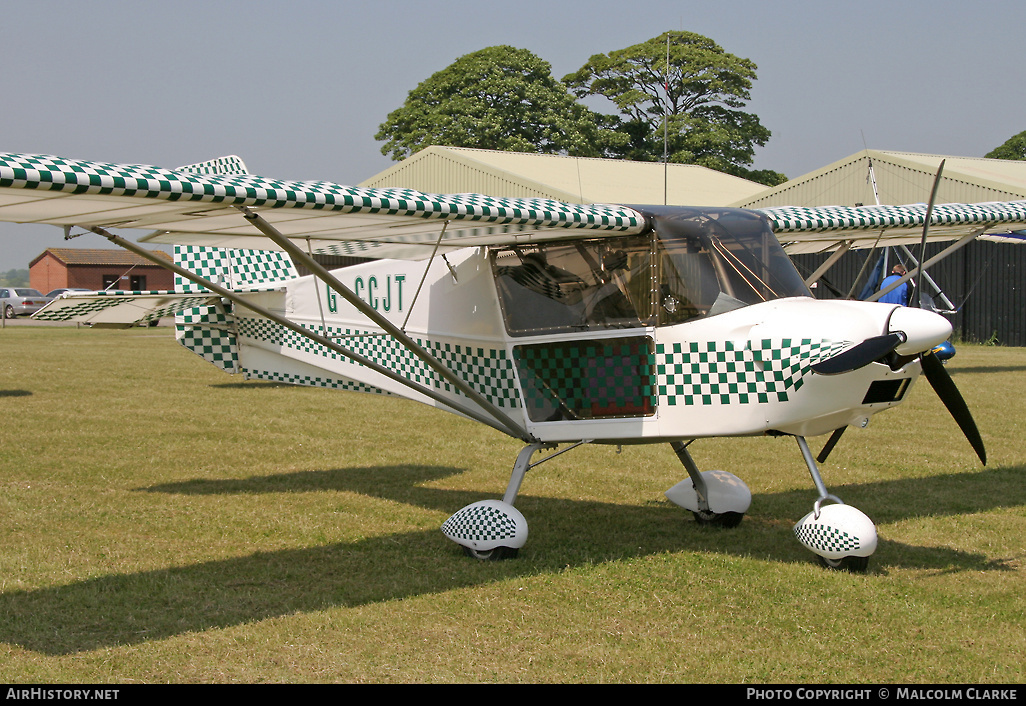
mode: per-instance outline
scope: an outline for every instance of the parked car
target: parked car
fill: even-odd
[[[81,288],[61,288],[52,290],[45,295],[45,297],[48,301],[52,300],[65,293],[70,292],[92,292],[92,290]]]
[[[31,315],[47,304],[49,300],[38,291],[30,288],[8,287],[0,289],[0,304],[4,318],[10,319],[20,315]]]

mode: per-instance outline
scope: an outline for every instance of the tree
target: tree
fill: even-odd
[[[12,269],[5,272],[0,273],[0,285],[11,287],[29,287],[29,269]]]
[[[523,152],[561,153],[576,156],[599,156],[598,148],[600,128],[595,114],[577,101],[551,74],[551,65],[527,50],[495,45],[463,56],[446,68],[434,74],[410,91],[404,105],[391,112],[374,138],[386,142],[380,151],[397,161],[432,144]]]
[[[668,159],[672,162],[698,164],[747,178],[757,177],[762,183],[775,184],[787,180],[784,175],[766,170],[756,172],[749,169],[754,157],[755,148],[767,142],[771,134],[755,115],[744,111],[757,68],[753,62],[727,53],[709,38],[690,32],[668,32],[645,42],[606,54],[596,54],[577,72],[564,77],[563,81],[578,98],[600,95],[606,97],[616,105],[620,115],[605,117],[605,126],[615,129],[618,139],[600,143],[608,155],[644,161],[661,161],[664,156],[664,116]],[[669,37],[669,62],[666,54]]]
[[[1014,160],[1026,160],[1026,130],[1010,138],[1001,145],[984,156],[987,158]]]

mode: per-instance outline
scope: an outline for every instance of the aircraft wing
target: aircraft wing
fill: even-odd
[[[915,244],[920,243],[928,208],[925,203],[901,206],[829,207],[781,207],[756,209],[769,218],[775,234],[789,254],[832,252],[850,241],[852,249]],[[1014,232],[1026,229],[1026,200],[971,204],[938,204],[933,206],[928,231],[928,239],[933,241],[954,240],[982,229],[987,234],[979,237],[1007,242],[1024,242]]]
[[[323,181],[305,182],[276,180],[248,174],[239,158],[231,157],[172,170],[140,165],[122,165],[72,160],[53,156],[0,153],[0,221],[155,231],[142,241],[268,250],[279,249],[243,217],[237,207],[243,206],[255,211],[291,240],[304,240],[303,249],[318,253],[370,257],[428,258],[437,242],[445,248],[582,237],[583,232],[592,231],[591,237],[641,232],[646,225],[643,215],[625,206],[567,204],[549,199],[496,198],[473,194],[439,195],[398,188],[378,189],[343,186]],[[441,242],[443,222],[448,222]]]

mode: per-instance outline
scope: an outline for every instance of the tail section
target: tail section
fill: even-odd
[[[180,344],[226,372],[242,374],[245,379],[269,380],[304,386],[322,387],[386,395],[384,390],[337,373],[338,356],[325,348],[244,307],[216,298],[176,316],[176,338]],[[175,264],[243,296],[266,309],[295,315],[296,303],[295,282],[299,276],[288,255],[278,251],[244,250],[191,246],[175,246]],[[184,296],[201,295],[203,288],[187,279],[176,278],[176,289]],[[326,333],[323,323],[306,325],[314,332]],[[316,291],[320,285],[307,283],[308,291]]]
[[[237,174],[241,175],[248,174],[246,166],[242,159],[235,155],[230,155],[194,164],[182,166],[175,169],[175,171],[196,174]]]
[[[242,250],[195,246],[175,246],[174,259],[177,265],[227,289],[257,292],[280,289],[277,285],[293,280],[298,276],[294,265],[285,253],[259,250]],[[176,338],[181,345],[230,374],[241,372],[239,353],[238,324],[230,302],[218,301],[183,311],[176,316]],[[207,290],[191,281],[176,275],[175,282],[176,292],[198,294]]]

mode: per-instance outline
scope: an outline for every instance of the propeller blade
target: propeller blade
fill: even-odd
[[[934,353],[930,352],[921,356],[922,369],[925,376],[951,414],[984,465],[986,465],[986,453],[982,439],[966,403],[942,363]]]
[[[935,177],[930,198],[925,216],[921,241],[919,266],[917,268],[917,276],[913,291],[918,299],[918,306],[922,308],[922,294],[921,283],[923,271],[923,265],[925,262],[925,251],[927,240],[928,231],[933,209],[946,160],[942,159]]]
[[[834,375],[854,371],[878,360],[894,350],[905,338],[901,333],[892,333],[869,338],[837,355],[812,365],[813,372],[823,375]]]

